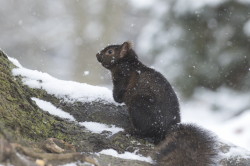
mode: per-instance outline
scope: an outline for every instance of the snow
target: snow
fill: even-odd
[[[17,59],[10,57],[7,58],[13,63],[13,64],[19,68],[24,68],[22,66]]]
[[[55,107],[54,105],[49,102],[33,97],[32,100],[35,101],[38,107],[52,115],[57,116],[61,118],[70,120],[71,121],[76,121],[74,117],[68,113],[60,109]],[[93,133],[101,134],[101,133],[105,131],[109,131],[110,132],[109,136],[111,136],[119,132],[125,130],[114,125],[110,125],[110,126],[105,124],[94,122],[90,122],[84,121],[86,122],[79,122],[79,126],[80,125],[84,126],[87,130]]]
[[[250,145],[250,141],[249,143],[250,138],[250,134],[249,129],[250,123],[249,118],[250,120],[250,110],[246,110],[248,111],[246,112],[241,115],[237,117],[227,121],[222,124],[219,124],[216,126],[211,127],[212,130],[216,132],[219,136],[221,138],[225,140],[227,140],[233,142],[237,145],[242,147],[246,147],[249,149]]]
[[[153,159],[152,161],[151,157],[145,157],[139,154],[135,154],[138,152],[136,151],[132,153],[130,152],[125,152],[121,154],[119,154],[116,150],[112,149],[107,149],[103,150],[96,154],[102,154],[109,155],[119,158],[133,160],[137,160],[146,162],[151,163],[153,163]]]
[[[94,133],[100,134],[104,131],[110,131],[112,134],[113,136],[116,132],[117,133],[121,131],[124,131],[124,129],[117,127],[114,125],[108,126],[108,125],[95,122],[80,122],[80,126],[81,125],[85,126],[88,130]]]
[[[19,75],[23,77],[22,79],[24,84],[32,88],[36,88],[39,89],[41,88],[48,92],[49,94],[54,95],[59,98],[62,98],[66,101],[71,102],[79,101],[80,102],[91,102],[96,101],[103,100],[104,103],[112,103],[116,105],[118,105],[113,99],[111,90],[108,89],[108,88],[90,85],[85,83],[80,83],[72,81],[66,81],[57,79],[53,77],[46,73],[40,72],[41,71],[27,69],[23,67],[13,58],[9,58],[18,68],[13,69],[12,72],[14,76],[18,76]]]
[[[53,115],[63,118],[68,119],[72,121],[74,121],[75,120],[73,116],[66,112],[65,112],[62,110],[58,108],[57,108],[49,102],[36,98],[32,97],[34,98],[31,98],[32,100],[36,102],[37,106],[41,108],[43,110],[48,112],[52,115]]]
[[[87,76],[91,73],[89,71],[84,71],[83,76]]]
[[[235,146],[231,144],[231,147],[229,152],[225,153],[220,153],[220,156],[223,158],[228,158],[241,157],[243,156],[245,158],[250,158],[250,152],[245,150],[246,149],[236,146]]]
[[[98,155],[102,154],[112,156],[118,158],[126,159],[131,160],[135,160],[147,162],[153,164],[154,162],[151,157],[145,157],[140,154],[137,154],[137,151],[133,152],[134,153],[129,152],[125,152],[121,154],[119,154],[116,150],[112,149],[105,149],[101,151],[95,154]],[[62,165],[60,166],[77,166],[78,163],[77,162],[73,162],[71,163],[70,163]]]

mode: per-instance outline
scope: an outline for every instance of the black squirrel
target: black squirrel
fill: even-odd
[[[215,143],[214,137],[208,132],[194,125],[186,124],[180,124],[180,112],[178,99],[171,85],[162,74],[146,66],[139,61],[138,57],[132,47],[131,42],[125,42],[120,45],[110,45],[105,48],[96,54],[97,60],[106,68],[111,71],[113,84],[113,96],[115,101],[119,103],[124,102],[128,108],[128,110],[131,122],[136,133],[141,136],[153,139],[156,143],[161,142],[156,151],[155,155],[158,165],[189,166],[189,165],[198,166],[208,165],[212,163],[213,157],[216,153],[214,149]]]

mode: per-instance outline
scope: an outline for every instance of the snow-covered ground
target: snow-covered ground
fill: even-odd
[[[181,106],[182,122],[188,123],[189,122],[195,123],[216,133],[219,137],[221,139],[242,147],[250,151],[250,110],[247,110],[249,106],[250,97],[249,93],[242,94],[228,89],[222,88],[215,92],[204,89],[197,90],[192,99],[188,101],[181,101]],[[41,88],[45,90],[49,93],[64,99],[69,102],[76,101],[86,101],[103,100],[107,102],[115,103],[112,97],[112,91],[106,88],[70,81],[65,81],[54,78],[46,73],[27,69],[21,66],[17,60],[9,57],[9,58],[18,68],[12,70],[13,75],[21,75],[23,78],[23,83],[32,88]],[[32,98],[41,109],[48,112],[53,115],[65,118],[71,121],[75,121],[74,117],[60,109],[57,108],[50,103],[37,98]],[[96,133],[101,133],[105,130],[111,132],[111,135],[123,130],[123,129],[110,125],[102,124],[94,122],[81,122],[78,124],[85,126],[90,131]],[[153,162],[150,158],[141,156],[135,152],[133,153],[129,153],[119,154],[112,149],[101,151],[100,154],[107,154],[123,158],[134,155],[135,159],[149,162]],[[245,111],[235,117],[237,111],[246,109]],[[236,149],[232,154],[239,154]]]
[[[118,152],[113,149],[105,149],[107,150],[103,150],[100,152],[98,153],[101,154],[112,155],[112,156],[125,159],[136,160],[143,161],[151,163],[153,163],[152,159],[149,157],[145,157],[139,154],[137,154],[137,151],[133,152],[134,153],[128,152],[124,152],[123,154],[119,154]]]

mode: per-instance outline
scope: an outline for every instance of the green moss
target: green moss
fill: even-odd
[[[33,97],[37,97],[39,98],[46,95],[48,96],[46,92],[42,90],[37,90],[28,88],[27,86],[23,85],[20,77],[13,77],[11,70],[15,67],[0,50],[0,111],[0,121],[5,127],[3,130],[13,133],[12,134],[16,138],[21,137],[31,141],[38,141],[43,140],[50,137],[54,137],[59,139],[75,141],[80,138],[79,134],[74,135],[70,134],[74,128],[78,128],[76,126],[68,122],[59,119],[49,115],[36,106],[36,104],[29,98]],[[53,100],[59,100],[54,98]],[[50,96],[52,98],[54,97]]]
[[[59,99],[52,95],[47,94],[43,89],[32,89],[23,84],[20,76],[16,77],[13,76],[11,70],[15,67],[0,50],[0,135],[10,135],[9,138],[15,142],[18,141],[27,146],[39,144],[40,142],[52,137],[64,140],[69,143],[73,143],[76,147],[78,151],[85,152],[94,152],[99,151],[105,148],[113,148],[121,152],[130,147],[130,141],[124,134],[117,135],[111,138],[108,138],[102,135],[88,132],[83,127],[71,122],[66,121],[48,114],[40,109],[30,97],[36,97],[50,102],[59,107],[66,106],[62,109],[74,111],[76,115],[82,117],[87,116],[83,112],[87,111],[91,112],[93,110],[93,113],[89,115],[89,120],[95,119],[103,123],[110,121],[105,118],[111,117],[105,114],[103,116],[99,116],[98,112],[101,113],[101,111],[94,111],[96,109],[102,110],[104,106],[105,109],[112,108],[100,103],[95,105],[95,107],[92,107],[92,103],[74,103],[74,105],[68,105]],[[78,114],[83,108],[85,110],[80,114]],[[116,118],[110,118],[111,121]],[[134,146],[136,149],[137,145]]]

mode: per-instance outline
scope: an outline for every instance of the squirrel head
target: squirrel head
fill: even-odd
[[[127,41],[120,45],[110,45],[105,48],[96,54],[97,59],[105,68],[110,69],[116,65],[122,62],[131,61],[137,59],[137,56],[133,50],[133,46],[131,42]]]

